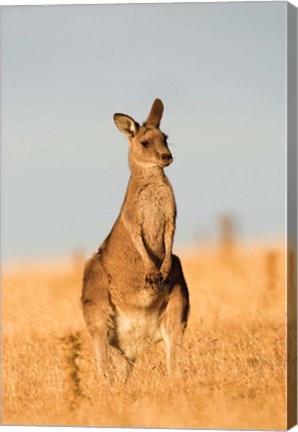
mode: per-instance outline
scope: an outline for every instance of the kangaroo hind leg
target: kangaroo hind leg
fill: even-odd
[[[168,302],[163,314],[161,324],[161,333],[165,344],[167,363],[167,369],[169,374],[179,376],[181,375],[181,359],[183,335],[187,324],[189,309],[189,302],[188,289],[184,277],[180,261],[177,256],[173,255],[170,293]]]
[[[108,287],[109,283],[107,275],[101,263],[101,258],[99,254],[95,254],[87,263],[85,268],[83,280],[83,290],[81,299],[82,303],[84,316],[87,327],[93,339],[95,350],[98,375],[105,379],[110,380],[111,376],[111,364],[109,352],[109,333],[112,327],[112,307]]]

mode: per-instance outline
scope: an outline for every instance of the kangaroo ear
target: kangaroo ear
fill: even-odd
[[[138,131],[139,127],[138,123],[133,120],[130,116],[124,114],[116,113],[113,117],[116,125],[121,132],[127,136],[132,137],[136,136],[135,135]]]
[[[160,124],[161,119],[163,114],[164,107],[162,101],[159,99],[155,99],[151,108],[150,114],[149,115],[145,123],[148,125],[158,128]]]

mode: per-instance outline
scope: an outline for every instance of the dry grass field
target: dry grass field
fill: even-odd
[[[285,296],[285,252],[280,245],[260,246],[240,246],[232,253],[224,254],[216,249],[199,249],[180,253],[190,291],[191,315],[184,342],[184,354],[181,379],[168,378],[165,372],[165,355],[161,344],[149,348],[143,353],[126,385],[117,380],[112,387],[98,381],[96,377],[92,343],[84,324],[79,299],[80,295],[82,266],[80,262],[41,263],[3,268],[2,284],[2,424],[117,426],[168,427],[199,428],[286,429]],[[117,353],[112,354],[117,362]]]

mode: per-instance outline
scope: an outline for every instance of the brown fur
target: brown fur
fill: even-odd
[[[142,127],[130,117],[122,114],[115,114],[114,119],[117,126],[129,139],[130,144],[129,159],[131,175],[120,214],[106,240],[86,264],[83,281],[82,305],[87,326],[94,340],[99,371],[106,375],[110,369],[109,345],[116,346],[131,366],[147,344],[164,340],[166,348],[168,371],[173,372],[179,370],[178,361],[183,335],[187,322],[189,306],[188,291],[179,258],[171,253],[175,229],[176,207],[173,191],[170,183],[164,173],[163,168],[171,163],[172,157],[166,141],[167,136],[160,131],[159,126],[163,111],[163,103],[157,98],[153,104],[148,118]]]

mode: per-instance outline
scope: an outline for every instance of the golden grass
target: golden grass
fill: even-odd
[[[143,353],[127,383],[116,382],[112,388],[97,380],[95,370],[93,348],[83,320],[79,300],[81,288],[81,269],[79,263],[74,267],[61,265],[20,267],[7,269],[3,274],[2,307],[2,356],[3,424],[114,426],[170,427],[199,428],[286,429],[285,285],[285,251],[279,246],[268,248],[259,246],[254,248],[238,248],[233,255],[223,256],[216,250],[204,250],[181,254],[185,275],[190,289],[191,315],[184,342],[183,379],[169,379],[165,372],[165,357],[162,344],[151,347]]]

